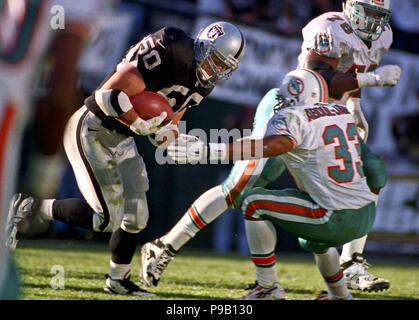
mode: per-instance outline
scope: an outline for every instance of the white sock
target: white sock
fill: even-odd
[[[340,258],[340,262],[343,263],[348,261],[352,259],[353,254],[356,253],[362,254],[364,250],[365,245],[367,238],[367,234],[363,237],[358,239],[355,239],[350,242],[343,245],[341,254]]]
[[[171,229],[169,233],[164,236],[163,241],[164,243],[169,244],[177,251],[203,228],[214,220],[224,212],[228,208],[222,191],[221,186],[216,186],[202,194],[191,206],[188,210],[175,226]]]
[[[52,209],[53,204],[55,200],[56,199],[44,199],[46,200],[41,200],[40,203],[38,210],[38,212],[42,219],[45,220],[49,221],[53,220]]]
[[[110,261],[109,276],[114,280],[121,280],[125,278],[130,275],[131,271],[131,264],[120,264],[114,263],[111,259]]]
[[[330,248],[327,252],[323,254],[314,254],[315,260],[318,268],[327,286],[328,292],[331,296],[342,299],[349,295],[349,291],[346,286],[345,281],[342,270],[340,269],[339,256],[338,251],[334,248]]]
[[[271,287],[275,282],[279,282],[275,266],[275,261],[276,257],[275,253],[275,249],[277,238],[275,227],[270,221],[266,220],[255,221],[251,220],[245,220],[245,228],[252,260],[256,268],[256,279],[259,285],[266,288]]]

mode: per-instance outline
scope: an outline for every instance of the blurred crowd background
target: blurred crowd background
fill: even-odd
[[[45,198],[81,197],[62,147],[62,134],[66,120],[81,106],[85,97],[91,93],[115,66],[129,47],[147,34],[166,26],[178,26],[193,38],[202,26],[212,21],[225,20],[236,23],[245,34],[248,46],[243,61],[230,80],[218,88],[196,108],[189,110],[184,117],[188,130],[201,127],[205,130],[227,128],[250,129],[258,101],[269,89],[278,85],[283,75],[296,67],[301,43],[301,29],[312,18],[326,11],[342,11],[342,0],[99,0],[54,0],[51,5],[57,4],[65,9],[65,27],[52,30],[31,87],[32,111],[25,127],[21,147],[17,190]],[[403,69],[402,79],[396,88],[373,88],[366,90],[363,100],[364,111],[370,123],[371,131],[368,143],[386,162],[390,176],[388,184],[382,193],[376,221],[365,251],[393,251],[419,254],[419,111],[419,0],[392,0],[392,14],[391,24],[394,34],[393,46],[382,63],[398,63]],[[146,163],[150,182],[148,197],[150,212],[148,227],[143,231],[142,243],[166,233],[200,194],[223,180],[229,172],[231,165],[157,165],[154,156],[155,149],[146,138],[138,137],[136,141]],[[237,210],[223,215],[199,234],[186,247],[213,250],[218,253],[248,253],[242,218]],[[92,233],[57,222],[47,226],[31,220],[28,237],[54,237],[70,239],[107,240],[109,235]],[[279,229],[278,244],[280,250],[300,251],[296,238]],[[286,174],[269,188],[294,187],[292,179]],[[55,11],[50,10],[46,15],[53,19]]]

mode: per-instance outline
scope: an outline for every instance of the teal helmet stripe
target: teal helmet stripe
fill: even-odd
[[[327,92],[327,85],[320,75],[319,75],[315,72],[309,69],[304,69],[307,71],[312,74],[318,83],[320,90],[320,102],[325,102],[327,98],[326,94]]]
[[[9,52],[0,51],[0,59],[11,63],[15,63],[19,61],[24,58],[29,48],[29,45],[36,25],[37,19],[41,12],[44,1],[42,0],[29,0],[27,4],[26,12],[21,30],[17,40],[15,48]],[[0,9],[4,4],[4,0],[0,0]]]

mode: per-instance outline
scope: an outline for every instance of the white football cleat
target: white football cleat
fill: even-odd
[[[130,275],[121,280],[113,279],[107,274],[106,279],[104,290],[105,291],[111,294],[131,295],[149,297],[153,297],[157,295],[147,291],[134,284],[130,279]]]
[[[38,202],[35,198],[22,193],[16,193],[12,198],[10,203],[7,221],[7,235],[6,246],[11,250],[15,249],[19,240],[19,230],[22,226],[25,220],[32,215],[33,215],[36,210],[37,204]]]
[[[327,292],[329,291],[321,291],[319,292],[318,292],[316,297],[315,300],[354,300],[353,296],[349,293],[348,294],[346,297],[337,297],[332,295]]]
[[[164,244],[161,239],[157,239],[143,245],[141,249],[141,259],[142,263],[140,273],[141,282],[145,285],[149,287],[153,287],[157,286],[163,272],[166,268],[169,262],[173,260],[176,253],[176,251],[169,245]]]
[[[365,291],[371,292],[374,291],[380,291],[388,289],[390,286],[390,281],[384,278],[379,278],[373,275],[369,272],[367,270],[370,265],[367,262],[360,253],[354,253],[351,260],[344,262],[341,266],[345,279],[346,284],[349,289]]]
[[[248,286],[250,287],[245,290],[252,290],[248,294],[239,299],[240,300],[285,300],[286,296],[284,288],[277,282],[276,282],[269,288],[265,288],[260,285],[259,285],[257,281],[255,281],[255,283]]]

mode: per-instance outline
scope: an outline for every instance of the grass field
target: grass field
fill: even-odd
[[[104,276],[108,271],[109,255],[107,244],[102,242],[83,242],[59,240],[22,240],[15,252],[15,259],[21,276],[22,288],[21,300],[136,300],[145,298],[110,295],[103,292]],[[246,293],[245,288],[255,280],[254,266],[249,258],[232,255],[226,256],[214,255],[209,253],[189,252],[185,250],[178,254],[173,262],[168,265],[159,287],[151,289],[158,297],[147,299],[160,300],[236,300]],[[277,268],[280,281],[287,293],[287,300],[312,300],[316,291],[324,289],[323,282],[310,255],[297,256],[277,253]],[[392,284],[389,290],[377,293],[351,292],[356,299],[402,300],[419,299],[419,262],[409,264],[392,261],[391,263],[375,262],[372,271],[376,274],[389,279]],[[56,274],[52,271],[54,266],[61,266],[64,273],[64,289],[52,289],[51,282]],[[138,272],[140,263],[140,257],[137,250],[133,263],[133,280],[139,284]]]

